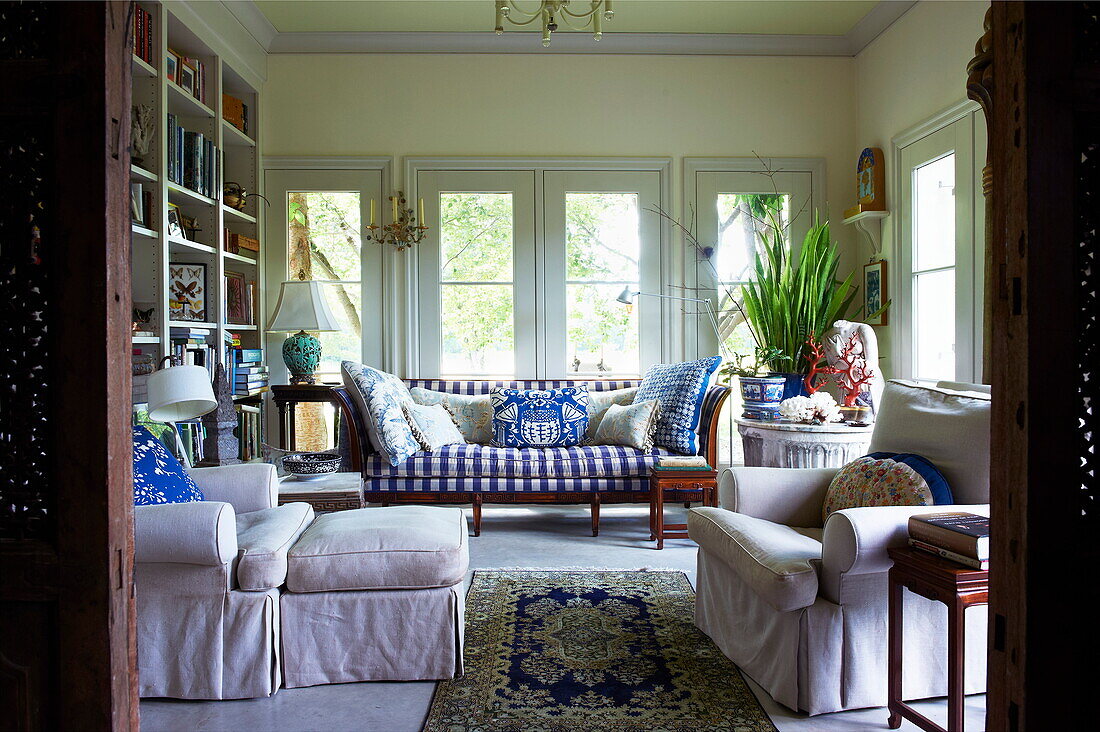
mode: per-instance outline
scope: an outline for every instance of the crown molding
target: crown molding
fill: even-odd
[[[224,2],[231,12],[270,54],[361,53],[397,54],[402,53],[514,54],[669,55],[829,56],[851,57],[856,55],[916,4],[916,0],[887,0],[878,4],[845,35],[692,34],[688,33],[605,33],[601,42],[594,41],[589,34],[581,32],[558,33],[549,49],[541,47],[536,34],[529,32],[510,32],[497,36],[489,30],[475,32],[279,32],[251,0]]]

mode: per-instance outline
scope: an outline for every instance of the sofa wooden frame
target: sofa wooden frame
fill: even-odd
[[[340,408],[347,431],[351,470],[361,472],[363,504],[378,503],[384,506],[395,504],[472,504],[474,520],[474,536],[480,536],[483,503],[517,504],[590,504],[592,536],[599,536],[600,504],[648,503],[650,499],[649,491],[555,491],[524,493],[461,491],[429,491],[421,492],[393,491],[374,491],[369,489],[372,478],[366,475],[363,457],[374,452],[367,436],[366,428],[345,387],[333,388],[333,396]],[[700,454],[706,457],[709,465],[715,466],[717,459],[717,436],[721,411],[730,393],[729,386],[711,385],[710,390],[721,389],[723,393],[719,399],[707,400],[709,406],[700,417],[702,443]]]

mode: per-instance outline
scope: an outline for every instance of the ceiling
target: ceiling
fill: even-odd
[[[614,0],[615,17],[603,25],[606,33],[637,33],[807,35],[845,36],[880,2],[873,0]],[[487,32],[493,29],[495,14],[495,0],[255,0],[255,4],[278,33],[356,32]],[[516,0],[521,9],[538,7],[537,0]],[[505,30],[538,33],[538,29],[510,27],[506,21]],[[583,6],[585,0],[573,0]]]

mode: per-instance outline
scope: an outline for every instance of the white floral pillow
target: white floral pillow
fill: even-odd
[[[407,421],[402,408],[406,401],[407,392],[403,393],[388,381],[380,381],[370,388],[367,404],[371,429],[381,445],[381,451],[388,456],[390,464],[394,466],[399,465],[420,449],[420,445],[414,437]]]
[[[653,449],[653,443],[659,417],[659,402],[655,399],[626,406],[610,405],[601,421],[593,442],[598,445],[620,445],[632,447],[647,452]]]
[[[466,444],[466,439],[462,434],[445,404],[429,405],[407,404],[402,407],[413,434],[424,450],[434,451],[444,446],[454,444]]]
[[[638,390],[638,386],[622,389],[598,392],[594,391],[589,391],[589,407],[588,411],[589,421],[584,438],[584,444],[595,444],[595,437],[600,423],[608,409],[612,405],[628,405],[632,403]]]
[[[443,404],[452,415],[466,442],[489,445],[493,438],[493,419],[494,411],[489,394],[471,395],[453,394],[416,387],[410,390],[413,401],[418,404],[427,405]]]

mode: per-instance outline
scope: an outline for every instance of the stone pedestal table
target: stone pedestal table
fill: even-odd
[[[743,442],[745,466],[754,467],[810,468],[823,467],[839,467],[867,453],[873,426],[856,427],[841,423],[811,425],[769,420],[737,419],[736,423]]]

